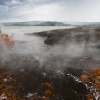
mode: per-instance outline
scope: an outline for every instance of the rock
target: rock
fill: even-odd
[[[7,100],[7,96],[4,94],[3,93],[0,97],[0,100]]]
[[[5,78],[4,81],[5,82],[7,82],[9,80]]]
[[[90,43],[88,42],[99,43],[100,41],[100,33],[99,33],[95,31],[94,33],[90,34],[90,29],[93,30],[92,27],[76,27],[78,28],[67,29],[55,30],[49,31],[49,33],[45,41],[44,42],[45,44],[52,45],[57,44],[61,43],[59,44],[70,43],[68,42],[72,43],[70,42],[74,43],[72,42],[79,44],[84,42],[86,44]],[[92,35],[95,37],[90,36]],[[95,46],[98,47],[98,45]]]

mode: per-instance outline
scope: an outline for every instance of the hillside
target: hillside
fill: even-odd
[[[12,26],[10,25],[21,26],[67,26],[71,24],[65,24],[61,22],[58,22],[54,21],[56,22],[50,21],[31,21],[27,22],[12,22],[0,23],[1,25]]]
[[[57,21],[53,22],[47,21],[48,22],[44,22],[40,24],[37,25],[40,26],[66,26],[70,24],[65,24],[61,22],[55,22]]]

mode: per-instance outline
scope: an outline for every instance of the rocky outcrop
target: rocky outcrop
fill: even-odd
[[[70,43],[72,42],[77,43],[81,43],[85,42],[83,43],[87,44],[91,42],[92,43],[98,43],[100,40],[100,27],[88,26],[83,26],[81,27],[74,28],[68,29],[63,29],[55,30],[47,31],[39,32],[31,34],[29,35],[35,35],[45,37],[47,37],[45,41],[43,42],[46,44],[50,45],[59,44],[71,42]]]
[[[66,43],[70,42],[71,43],[72,42],[77,43],[81,43],[85,42],[85,44],[92,42],[90,43],[96,43],[100,41],[100,32],[98,28],[94,29],[91,27],[86,27],[88,28],[83,27],[79,27],[77,28],[62,30],[56,30],[52,31],[49,33],[47,39],[43,42],[47,44],[48,44],[52,45],[50,44],[61,43]]]

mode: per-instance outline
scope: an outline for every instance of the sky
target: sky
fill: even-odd
[[[100,20],[100,0],[0,0],[0,22],[12,22],[35,21],[52,21],[69,22],[99,22]]]

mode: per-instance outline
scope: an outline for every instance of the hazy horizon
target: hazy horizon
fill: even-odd
[[[66,22],[71,23],[95,23],[100,22],[100,21],[95,22],[97,21],[79,21],[81,22],[75,21],[70,22],[72,21],[62,21],[50,20],[52,21],[48,20],[43,21],[41,20],[32,20],[30,21],[12,21],[6,22],[8,21],[0,22],[1,23],[12,23],[25,22],[57,22],[68,23]]]

